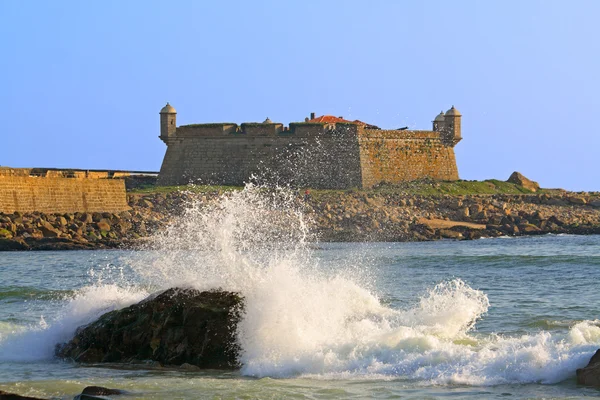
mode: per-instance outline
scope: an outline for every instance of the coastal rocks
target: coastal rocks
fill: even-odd
[[[511,174],[512,175],[508,178],[507,182],[514,183],[534,192],[535,192],[540,189],[540,187],[538,183],[527,178],[519,172],[516,171]]]
[[[105,314],[92,324],[78,329],[74,337],[70,342],[57,346],[56,356],[84,363],[126,363],[150,360],[166,365],[180,365],[185,363],[202,368],[227,369],[237,368],[238,364],[236,359],[238,350],[235,340],[235,330],[242,311],[243,303],[242,298],[236,293],[220,291],[208,291],[202,292],[192,289],[173,288],[151,296],[137,304]]]
[[[592,357],[589,362],[587,366],[576,371],[577,379],[577,383],[584,385],[599,387],[600,389],[600,348]]]
[[[22,396],[14,393],[11,393],[0,390],[0,400],[44,400],[44,399],[26,396]]]
[[[546,190],[541,193],[530,194],[418,195],[387,188],[381,191],[339,191],[315,192],[309,197],[299,195],[298,199],[312,225],[312,229],[322,241],[422,241],[453,237],[460,240],[505,235],[535,235],[553,233],[587,234],[600,232],[600,193],[568,192],[560,190]],[[62,214],[26,213],[0,214],[0,250],[95,249],[122,247],[144,247],[148,237],[161,230],[193,200],[201,206],[206,205],[217,199],[222,192],[215,191],[198,194],[187,192],[155,193],[136,193],[127,195],[131,211],[116,213],[84,213]],[[453,233],[440,232],[441,228],[461,233],[462,237]],[[443,224],[438,221],[449,221]]]

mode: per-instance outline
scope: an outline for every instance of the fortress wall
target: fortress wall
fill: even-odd
[[[128,210],[124,181],[117,179],[86,179],[47,177],[14,176],[0,175],[0,212],[11,213],[16,211],[21,212],[67,213],[80,212],[118,212]]]
[[[235,133],[238,127],[237,124],[230,124],[226,123],[224,124],[206,124],[188,125],[177,127],[176,135],[181,137],[186,136],[201,136],[205,137],[226,135],[230,134]]]
[[[250,180],[253,175],[273,183],[301,186],[337,188],[358,187],[361,183],[358,144],[356,139],[341,138],[331,134],[320,136],[319,140],[311,139],[298,135],[272,136],[255,136],[237,135],[225,137],[170,139],[165,157],[159,175],[158,184],[163,186],[184,185],[191,183],[241,186]]]
[[[393,138],[383,131],[381,135],[364,135],[359,138],[360,154],[363,187],[370,187],[382,182],[398,183],[404,181],[410,181],[425,178],[429,178],[437,180],[459,180],[458,171],[453,147],[446,146],[438,139],[422,139],[416,140],[409,137],[399,138]]]

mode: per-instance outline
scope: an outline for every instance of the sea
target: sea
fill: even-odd
[[[555,235],[412,243],[323,243],[313,232],[312,215],[292,191],[248,187],[242,191],[226,194],[211,204],[190,201],[180,218],[138,250],[0,252],[0,390],[42,398],[71,399],[86,386],[97,385],[128,391],[122,399],[575,399],[600,396],[600,390],[576,384],[575,369],[585,366],[600,344],[600,236]],[[168,287],[235,290],[245,297],[245,312],[236,330],[241,368],[235,371],[195,371],[158,367],[152,364],[88,365],[54,358],[55,345],[70,340],[78,327],[90,323],[105,312],[127,306]]]

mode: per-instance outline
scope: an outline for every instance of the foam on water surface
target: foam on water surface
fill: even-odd
[[[249,186],[242,191],[226,194],[209,205],[192,201],[174,224],[154,237],[147,249],[123,261],[134,270],[132,275],[113,280],[97,279],[97,283],[78,290],[64,301],[58,317],[23,331],[0,335],[0,361],[50,359],[55,344],[69,339],[78,326],[92,321],[104,312],[137,302],[153,291],[180,285],[204,290],[217,288],[239,292],[245,297],[245,313],[237,331],[243,375],[261,377],[306,377],[314,379],[406,379],[432,384],[495,385],[509,383],[556,383],[573,376],[576,368],[583,366],[600,343],[600,321],[574,322],[566,332],[541,331],[535,334],[506,336],[476,332],[477,321],[484,319],[491,305],[486,294],[459,279],[440,281],[407,307],[393,308],[382,303],[367,262],[361,256],[346,265],[326,266],[309,245],[317,239],[311,232],[311,221],[300,198],[292,191]]]

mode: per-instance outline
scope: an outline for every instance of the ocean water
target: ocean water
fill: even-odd
[[[89,384],[129,390],[128,399],[276,399],[283,398],[306,399],[371,398],[389,399],[488,398],[540,398],[567,399],[600,396],[600,390],[576,385],[575,369],[585,366],[600,344],[600,236],[551,235],[521,238],[499,238],[460,242],[446,241],[422,243],[321,243],[312,235],[310,217],[292,193],[267,191],[251,187],[208,206],[190,203],[187,212],[172,227],[156,235],[145,251],[0,252],[0,390],[54,399],[70,399]],[[137,302],[152,292],[174,286],[190,286],[202,289],[218,288],[240,291],[246,299],[246,312],[237,330],[242,370],[233,372],[211,371],[193,372],[137,366],[80,365],[52,358],[55,344],[70,339],[75,329],[105,312]]]

